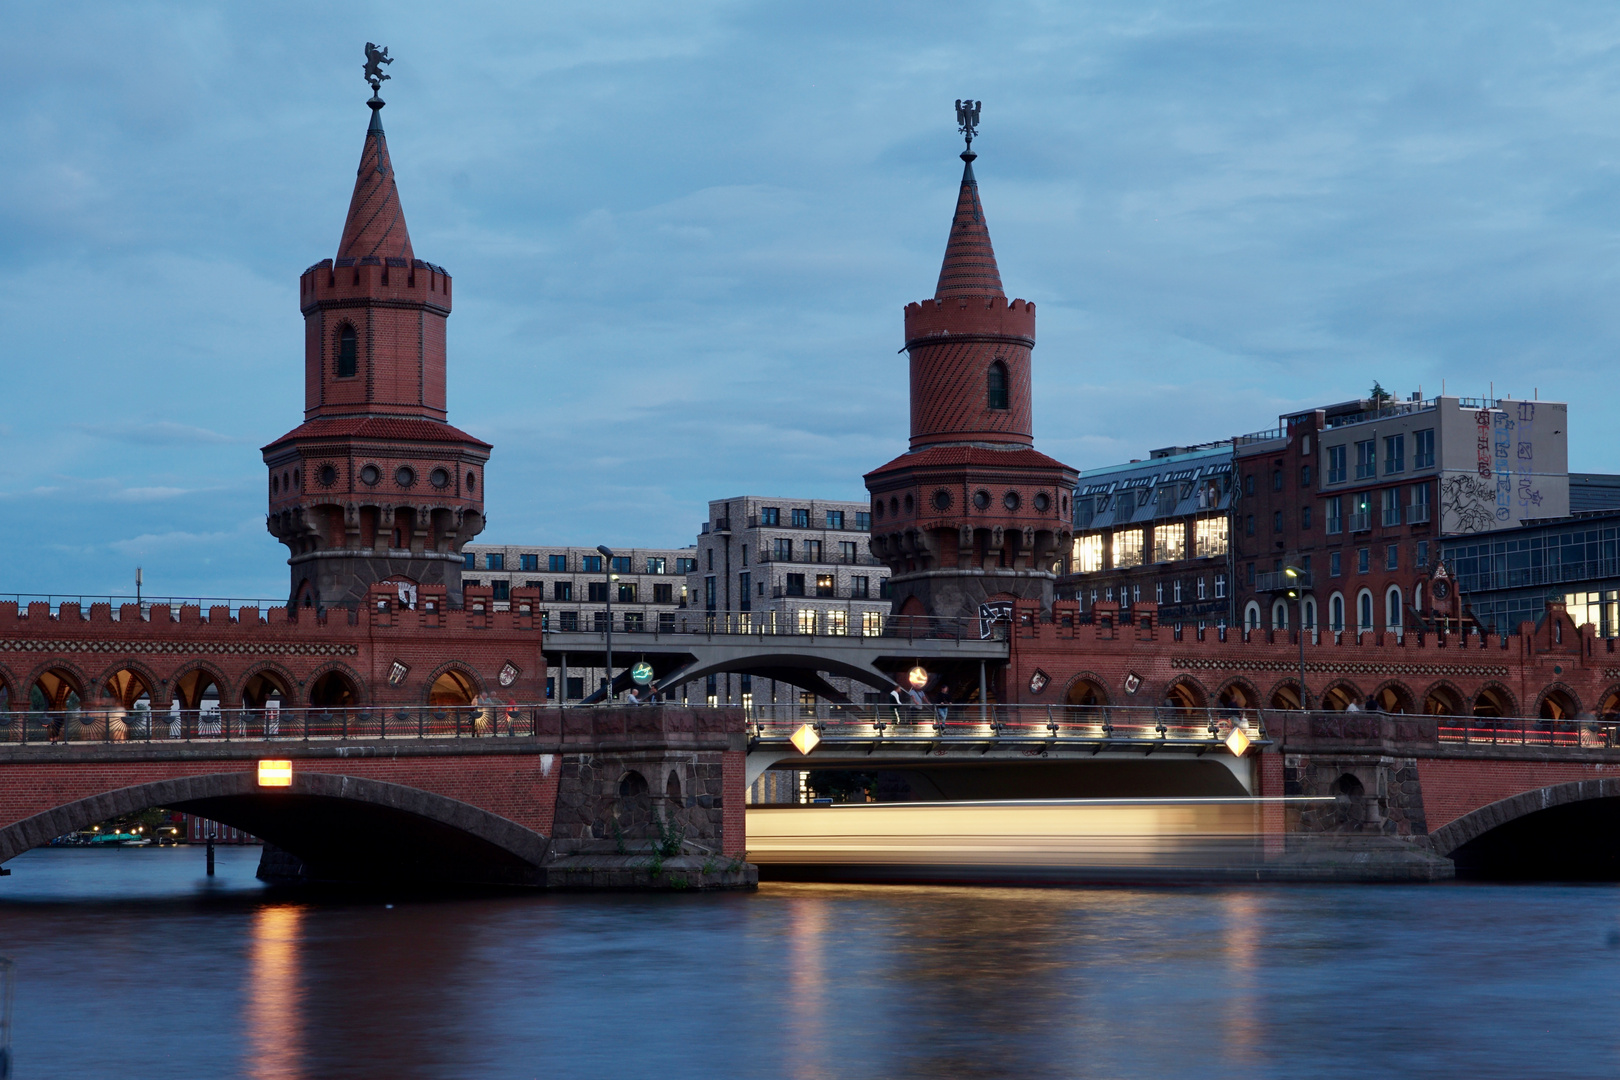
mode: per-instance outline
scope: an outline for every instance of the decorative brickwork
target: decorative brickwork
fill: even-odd
[[[291,603],[309,606],[358,605],[370,585],[381,580],[444,586],[453,604],[460,602],[461,548],[483,529],[483,475],[491,445],[446,424],[446,321],[451,309],[451,280],[443,268],[414,258],[380,118],[381,102],[376,100],[337,257],[308,268],[300,279],[300,302],[305,321],[305,423],[263,448],[269,483],[267,528],[290,550]]]

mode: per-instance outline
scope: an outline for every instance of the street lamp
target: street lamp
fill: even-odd
[[[1309,583],[1307,571],[1290,564],[1284,571],[1285,576],[1295,583],[1287,591],[1287,596],[1298,600],[1299,611],[1298,628],[1299,650],[1299,681],[1300,707],[1302,711],[1307,709],[1308,696],[1306,691],[1305,674],[1304,641],[1305,626],[1304,611],[1304,587]]]
[[[604,545],[598,545],[596,549],[604,558],[606,610],[605,631],[605,663],[607,675],[606,701],[610,703],[614,699],[613,686],[614,677],[612,653],[612,586],[613,578],[612,569],[613,551]]]

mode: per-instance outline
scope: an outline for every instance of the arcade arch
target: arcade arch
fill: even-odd
[[[1539,719],[1558,720],[1574,720],[1579,712],[1579,703],[1568,689],[1561,686],[1555,686],[1547,689],[1543,694],[1539,703],[1538,714]]]
[[[1482,688],[1475,697],[1472,708],[1472,714],[1477,717],[1497,718],[1513,716],[1515,711],[1511,695],[1502,687],[1492,685]]]
[[[458,668],[450,668],[440,673],[434,680],[429,689],[428,704],[432,706],[451,707],[466,707],[475,704],[479,692],[476,684],[470,675]]]
[[[1203,689],[1197,682],[1186,676],[1182,676],[1166,687],[1165,702],[1167,706],[1182,712],[1202,711],[1206,707],[1207,697]]]
[[[1358,711],[1362,706],[1362,695],[1353,685],[1341,682],[1330,686],[1322,697],[1322,708],[1331,711],[1348,711],[1353,704]]]
[[[311,686],[309,693],[310,707],[318,709],[344,709],[356,706],[359,701],[358,690],[353,680],[343,671],[334,669],[321,674]]]
[[[1463,715],[1466,711],[1462,697],[1456,689],[1445,683],[1439,683],[1429,689],[1423,704],[1423,714],[1434,716],[1454,716]]]
[[[1396,681],[1381,686],[1373,695],[1373,703],[1378,711],[1396,714],[1407,714],[1413,711],[1413,696],[1409,689]]]

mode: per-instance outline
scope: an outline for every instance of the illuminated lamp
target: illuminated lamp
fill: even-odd
[[[290,787],[292,783],[292,762],[288,760],[275,760],[265,759],[258,762],[257,780],[260,787]]]
[[[1226,746],[1236,757],[1243,757],[1251,745],[1251,740],[1247,734],[1241,727],[1234,724],[1225,741]]]
[[[801,754],[807,755],[818,745],[821,740],[813,725],[806,723],[800,726],[791,737],[792,744]]]
[[[909,683],[912,687],[920,690],[925,686],[929,680],[929,673],[920,664],[912,668],[908,674],[908,679]]]

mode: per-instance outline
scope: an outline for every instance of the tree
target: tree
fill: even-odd
[[[1381,382],[1376,381],[1369,392],[1370,397],[1376,405],[1380,405],[1392,399],[1392,394],[1381,386]]]

